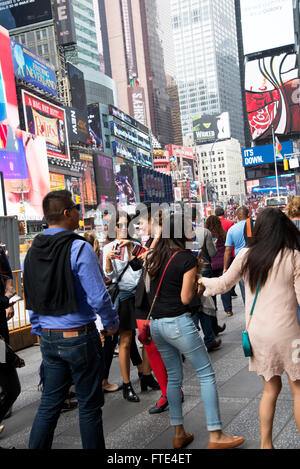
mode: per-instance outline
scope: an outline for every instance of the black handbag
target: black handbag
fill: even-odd
[[[0,336],[0,340],[4,341],[5,342],[6,354],[6,360],[5,364],[8,365],[12,366],[15,368],[21,368],[25,366],[25,361],[15,353],[11,347],[7,344],[2,336]]]
[[[125,273],[129,266],[129,263],[128,263],[125,268],[120,275],[117,280],[117,281],[106,286],[106,289],[108,293],[110,296],[112,303],[114,304],[116,300],[119,293],[119,287],[118,285],[120,281]]]

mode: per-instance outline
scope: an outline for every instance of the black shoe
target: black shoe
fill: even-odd
[[[164,412],[167,409],[168,405],[168,401],[166,400],[165,404],[161,405],[163,406],[158,406],[157,404],[153,407],[149,409],[149,414],[156,414]],[[168,399],[164,396],[161,396],[161,398],[163,398]]]
[[[224,323],[222,327],[218,325],[216,331],[216,335],[220,334],[220,333],[224,332],[224,331],[226,328],[226,324]]]
[[[239,296],[234,292],[232,294],[231,292],[231,297],[235,298]]]
[[[158,383],[154,378],[152,374],[148,375],[141,374],[143,375],[140,377],[141,391],[142,392],[148,391],[147,390],[148,387],[153,389],[154,390],[160,390],[160,387]]]
[[[71,411],[77,408],[78,406],[78,401],[74,402],[68,401],[70,402],[64,402],[61,410],[62,413],[65,412]]]
[[[207,351],[210,352],[219,348],[220,347],[222,342],[220,338],[216,338],[214,342],[209,346],[207,347]]]
[[[140,400],[139,398],[136,394],[132,386],[131,382],[127,383],[123,383],[123,398],[131,402],[140,402]]]

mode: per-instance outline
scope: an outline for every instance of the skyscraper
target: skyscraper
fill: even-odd
[[[202,114],[216,114],[227,111],[230,115],[231,130],[232,136],[244,144],[244,133],[243,114],[237,38],[234,0],[171,0],[172,23],[174,43],[176,54],[176,77],[179,89],[179,95],[183,135],[186,135],[192,131],[192,118]]]
[[[158,9],[158,0],[98,0],[101,23],[101,30],[103,23],[108,39],[108,46],[104,55],[104,63],[108,53],[112,77],[117,83],[119,95],[120,108],[144,124],[149,126],[162,145],[166,145],[174,141],[173,127],[171,117],[171,102],[168,92],[164,54],[160,22],[160,15]],[[105,24],[102,22],[105,17]],[[171,36],[171,26],[169,30]]]

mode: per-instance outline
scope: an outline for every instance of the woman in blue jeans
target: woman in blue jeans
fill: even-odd
[[[206,414],[207,428],[210,433],[208,449],[219,449],[232,448],[238,446],[244,442],[243,438],[224,434],[222,430],[215,376],[206,348],[191,318],[189,306],[195,291],[198,264],[197,260],[190,250],[185,249],[185,244],[191,237],[186,238],[184,231],[184,221],[181,215],[173,214],[165,221],[166,225],[159,240],[154,248],[147,257],[145,266],[150,278],[150,288],[149,299],[152,303],[165,270],[165,273],[159,291],[152,309],[151,320],[151,334],[155,344],[161,355],[167,369],[168,377],[167,397],[169,404],[171,424],[175,430],[175,435],[173,441],[173,447],[177,449],[184,447],[193,441],[194,435],[190,433],[186,433],[183,425],[182,406],[180,391],[183,379],[181,354],[183,354],[195,369],[200,380],[202,400]],[[167,239],[163,236],[166,232],[170,235]],[[171,258],[171,262],[167,265]]]

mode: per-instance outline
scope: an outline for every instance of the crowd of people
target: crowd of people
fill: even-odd
[[[23,271],[25,297],[33,333],[39,336],[42,356],[41,376],[42,388],[41,402],[32,426],[29,443],[29,449],[50,449],[60,412],[68,407],[70,389],[74,385],[79,411],[79,422],[83,448],[106,448],[102,420],[103,394],[122,390],[123,398],[130,403],[140,402],[140,397],[131,383],[131,364],[137,367],[141,391],[152,389],[161,391],[161,397],[149,410],[149,414],[157,414],[169,409],[170,423],[174,430],[173,447],[180,450],[194,440],[194,435],[185,430],[182,412],[183,390],[183,360],[187,360],[195,370],[199,379],[209,438],[208,449],[238,448],[245,441],[243,437],[223,433],[215,374],[209,354],[223,345],[220,336],[227,324],[219,325],[216,295],[220,295],[225,314],[229,319],[233,314],[232,302],[236,296],[235,287],[238,283],[244,304],[252,350],[249,368],[263,378],[264,390],[259,409],[262,449],[273,449],[272,431],[276,402],[281,389],[281,375],[287,373],[294,398],[295,420],[300,433],[300,357],[297,347],[300,337],[299,305],[300,301],[300,196],[292,199],[285,215],[280,209],[268,208],[261,211],[254,224],[248,206],[235,207],[235,221],[228,219],[223,207],[217,207],[214,214],[207,218],[203,226],[195,209],[191,210],[191,218],[187,221],[182,213],[165,212],[145,202],[132,218],[126,212],[119,212],[111,219],[106,242],[102,250],[94,233],[86,232],[84,238],[74,232],[78,228],[80,207],[73,202],[71,193],[66,190],[48,193],[43,202],[43,209],[48,228],[36,237],[25,259]],[[20,392],[16,369],[0,363],[0,424]],[[6,307],[14,291],[6,256],[2,253],[5,264],[1,265],[2,287],[0,299],[1,335],[9,342]],[[122,384],[109,383],[109,373],[117,344]],[[141,353],[136,340],[136,329],[143,344]],[[147,331],[147,341],[142,339]]]

